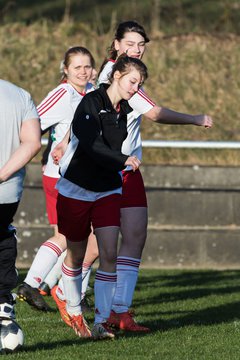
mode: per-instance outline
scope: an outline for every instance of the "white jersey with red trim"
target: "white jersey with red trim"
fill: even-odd
[[[128,101],[133,110],[128,116],[127,128],[128,132],[128,136],[123,143],[122,148],[122,153],[128,155],[136,155],[141,161],[142,155],[142,144],[140,130],[141,116],[153,108],[155,104],[144,92],[142,88],[137,93],[133,95],[131,99]],[[109,83],[109,76],[111,73],[115,60],[110,59],[105,65],[99,76],[98,80],[98,84],[103,83]],[[130,170],[131,168],[130,166],[125,170]]]
[[[63,138],[68,130],[73,119],[74,114],[77,107],[80,102],[85,94],[77,92],[69,83],[63,83],[51,91],[49,93],[46,97],[37,107],[38,113],[40,118],[41,128],[43,131],[51,127],[51,135],[53,142],[51,148],[51,152],[57,144],[62,141]],[[44,171],[44,175],[55,178],[59,178],[59,166],[54,164],[50,151],[47,163]],[[88,83],[86,87],[86,93],[95,89],[92,84]]]

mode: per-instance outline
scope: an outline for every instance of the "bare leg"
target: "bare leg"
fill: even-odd
[[[115,226],[109,226],[111,227],[99,228],[95,230],[97,239],[99,251],[99,267],[96,273],[94,288],[95,296],[95,324],[104,323],[106,322],[110,314],[112,304],[116,286],[116,269],[117,247],[119,228]]]
[[[93,233],[93,232],[89,235],[88,240],[87,247],[84,259],[84,262],[88,263],[92,263],[91,264],[98,258],[99,254],[97,241],[96,237]]]
[[[147,233],[148,212],[146,207],[132,207],[130,208],[125,208],[121,209],[121,226],[120,230],[122,235],[122,239],[119,251],[118,256],[126,256],[136,258],[141,258],[142,252],[146,241]]]
[[[112,227],[107,227],[95,229],[95,233],[97,238],[97,242],[99,251],[99,266],[98,270],[99,270],[107,272],[115,272],[116,270],[117,245],[118,240],[119,228],[114,226],[110,226]]]
[[[97,242],[96,237],[93,233],[93,232],[89,235],[88,240],[86,252],[83,263],[82,270],[82,291],[81,295],[82,301],[81,303],[83,312],[84,311],[90,311],[90,308],[85,297],[89,282],[92,269],[92,266],[94,262],[98,257],[99,255]]]

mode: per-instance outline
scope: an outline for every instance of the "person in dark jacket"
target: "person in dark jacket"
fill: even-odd
[[[71,130],[71,140],[63,157],[60,162],[60,171],[61,177],[57,184],[59,193],[57,202],[58,222],[59,232],[67,237],[67,254],[62,267],[62,277],[66,299],[66,315],[69,319],[72,327],[78,336],[87,337],[91,336],[96,339],[107,338],[114,338],[114,334],[106,325],[109,316],[116,284],[116,267],[117,245],[120,223],[120,207],[122,187],[122,180],[121,171],[127,166],[131,166],[134,172],[140,165],[140,160],[135,156],[129,156],[121,153],[122,144],[127,135],[127,116],[132,110],[127,101],[136,93],[139,87],[147,77],[147,68],[141,61],[124,55],[120,57],[114,66],[110,78],[110,85],[101,85],[99,89],[87,94],[79,105],[75,113]],[[82,263],[86,249],[87,239],[91,231],[91,224],[97,239],[100,257],[99,267],[96,273],[94,289],[95,293],[95,320],[92,334],[83,316],[80,305],[81,297],[81,281]]]

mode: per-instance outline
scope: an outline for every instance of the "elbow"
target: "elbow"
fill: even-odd
[[[156,121],[160,118],[156,115],[158,114],[153,115],[150,119],[154,122],[158,122]]]
[[[146,113],[144,115],[149,119],[154,122],[157,122],[159,120],[161,111],[161,108],[155,105],[153,108]]]

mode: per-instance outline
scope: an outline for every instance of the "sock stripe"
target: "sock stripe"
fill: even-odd
[[[74,269],[72,269],[68,267],[66,267],[66,266],[63,262],[62,269],[63,274],[68,275],[66,276],[74,277],[78,276],[82,274],[82,268]]]
[[[115,274],[115,273],[111,275],[112,274],[105,274],[97,272],[96,273],[95,280],[101,281],[112,282],[116,282],[117,280],[117,274]]]
[[[124,258],[117,258],[117,265],[125,266],[129,266],[138,268],[140,265],[140,260],[135,260]]]
[[[42,244],[44,245],[41,246],[44,246],[50,249],[55,252],[58,257],[62,254],[62,249],[60,248],[55,244],[49,241],[46,242]]]
[[[132,269],[126,268],[128,269],[121,268],[117,268],[117,271],[120,272],[133,272],[138,273],[138,268],[134,269]]]

